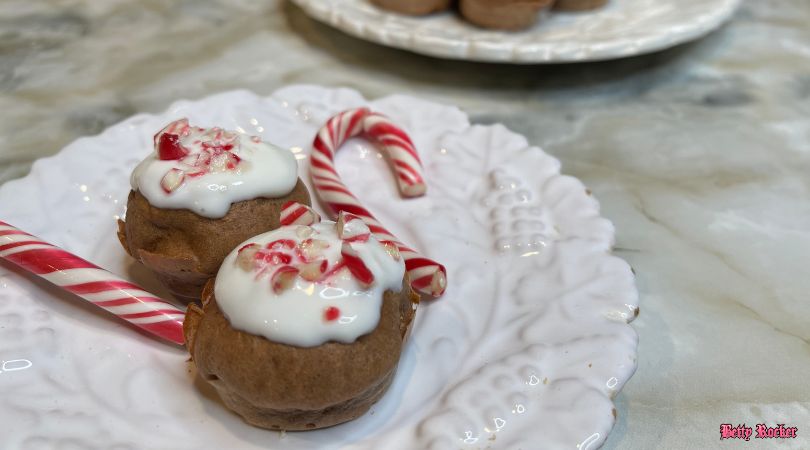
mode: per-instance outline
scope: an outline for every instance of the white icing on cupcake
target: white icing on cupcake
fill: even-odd
[[[384,291],[401,292],[405,268],[404,262],[392,244],[378,242],[361,220],[346,215],[339,218],[340,227],[334,222],[324,222],[311,225],[287,226],[255,237],[245,242],[227,256],[216,277],[215,296],[219,307],[235,329],[265,337],[271,341],[302,347],[318,346],[329,341],[349,343],[374,330],[379,322]]]
[[[220,218],[226,215],[232,203],[263,197],[276,198],[289,194],[297,184],[297,165],[294,155],[289,151],[261,142],[259,138],[215,128],[207,129],[189,126],[187,119],[181,119],[170,124],[154,137],[155,151],[139,164],[131,175],[131,188],[138,191],[154,206],[167,209],[188,209],[206,218]]]

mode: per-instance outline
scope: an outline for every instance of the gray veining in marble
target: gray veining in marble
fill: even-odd
[[[353,87],[369,98],[402,92],[461,106],[479,123],[502,122],[562,160],[564,169],[590,186],[617,227],[617,252],[635,267],[643,300],[641,316],[634,324],[640,335],[639,370],[616,399],[619,421],[605,448],[724,448],[738,443],[719,442],[720,423],[782,423],[799,427],[799,439],[784,446],[810,448],[810,297],[810,79],[810,3],[805,0],[747,1],[729,25],[699,42],[652,55],[619,61],[576,65],[513,67],[436,60],[360,41],[318,24],[284,1],[213,0],[157,1],[6,0],[0,8],[0,183],[26,174],[33,159],[50,155],[77,137],[92,134],[136,112],[157,112],[178,98],[199,98],[218,91],[243,87],[265,95],[286,84],[305,83]],[[763,448],[769,443],[751,442],[743,448]]]

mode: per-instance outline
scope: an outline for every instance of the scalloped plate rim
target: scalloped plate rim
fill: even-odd
[[[541,42],[521,43],[509,36],[520,37],[523,32],[505,33],[507,43],[513,41],[511,46],[499,49],[486,48],[503,44],[495,40],[482,39],[475,34],[485,32],[468,25],[470,35],[465,39],[432,35],[427,37],[419,35],[415,32],[408,33],[406,41],[391,39],[384,32],[372,32],[369,28],[377,25],[357,16],[337,10],[339,3],[328,9],[317,3],[324,2],[338,3],[344,0],[291,0],[309,16],[357,38],[387,46],[439,58],[480,62],[517,64],[522,65],[605,61],[653,53],[702,38],[720,27],[731,18],[743,0],[707,0],[717,7],[699,20],[682,20],[681,29],[655,35],[649,33],[642,39],[618,39],[609,43],[588,41],[574,42],[572,48],[560,50],[553,45]],[[383,18],[398,18],[397,13],[381,12]],[[567,14],[589,14],[585,12]]]

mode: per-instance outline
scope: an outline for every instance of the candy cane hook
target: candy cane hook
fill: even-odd
[[[317,194],[334,214],[345,211],[361,217],[367,224],[369,228],[381,241],[393,243],[399,250],[404,260],[412,287],[417,291],[437,297],[443,293],[447,285],[446,270],[443,265],[423,256],[397,239],[370,213],[348,189],[340,178],[335,167],[334,154],[350,138],[362,136],[378,144],[388,156],[395,174],[400,193],[405,197],[419,197],[426,192],[422,165],[415,148],[409,136],[386,117],[363,107],[343,112],[329,119],[316,136],[310,161],[311,177]]]

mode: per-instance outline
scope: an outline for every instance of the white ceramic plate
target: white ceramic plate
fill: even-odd
[[[95,136],[77,140],[55,156],[37,161],[29,176],[0,187],[0,218],[161,293],[152,276],[126,256],[115,236],[115,219],[124,212],[130,170],[149,150],[152,134],[173,118],[188,116],[194,123],[240,129],[291,149],[299,157],[302,178],[307,179],[307,152],[317,129],[331,114],[365,104],[388,115],[411,132],[426,165],[429,187],[427,198],[399,200],[393,181],[378,152],[362,140],[351,141],[338,155],[338,168],[346,181],[392,231],[448,266],[450,285],[444,298],[422,304],[391,391],[367,415],[353,422],[326,430],[284,434],[252,428],[224,409],[207,387],[196,380],[184,351],[149,338],[45,284],[0,265],[0,447],[6,449],[53,448],[131,449],[144,448],[453,449],[594,448],[603,442],[614,423],[613,397],[635,371],[637,335],[629,323],[637,312],[637,292],[629,265],[610,254],[615,230],[599,213],[599,205],[578,180],[560,174],[559,162],[503,126],[473,126],[459,109],[404,96],[393,96],[369,102],[352,90],[296,85],[264,98],[244,91],[229,92],[193,102],[179,101],[161,115],[137,115]]]
[[[443,58],[523,64],[607,60],[642,54],[664,49],[701,37],[718,27],[731,17],[741,0],[611,0],[607,6],[598,10],[576,13],[553,12],[528,30],[517,32],[504,32],[485,30],[466,23],[454,11],[423,17],[414,17],[388,12],[372,5],[369,0],[292,0],[309,15],[354,36],[385,45]]]

